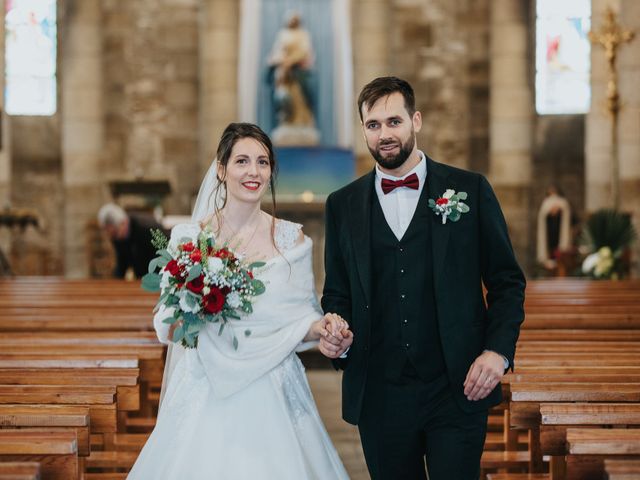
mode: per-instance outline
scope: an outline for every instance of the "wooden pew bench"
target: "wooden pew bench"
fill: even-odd
[[[84,463],[78,454],[75,432],[35,432],[27,430],[18,430],[2,429],[0,433],[0,462],[20,462],[27,461],[40,463],[42,477],[47,480],[72,480],[81,479],[84,471]]]
[[[40,471],[40,464],[36,462],[0,462],[0,480],[41,480]]]
[[[13,405],[17,404],[26,405],[42,404],[53,405],[67,405],[86,406],[89,410],[91,432],[108,433],[115,433],[117,429],[117,419],[116,388],[111,386],[43,385],[0,385],[0,405]]]
[[[88,407],[60,405],[23,405],[9,404],[0,406],[0,431],[7,428],[12,429],[28,429],[32,431],[74,431],[76,435],[79,456],[88,456],[90,452],[90,416]]]
[[[627,459],[640,460],[640,429],[579,429],[569,428],[567,432],[567,480],[601,480],[604,475],[604,459],[612,457]]]
[[[635,480],[640,478],[640,460],[604,459],[604,469],[607,480]]]

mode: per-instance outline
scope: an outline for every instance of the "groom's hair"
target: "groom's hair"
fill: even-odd
[[[363,121],[363,106],[370,108],[381,98],[388,96],[396,92],[401,93],[404,99],[405,108],[411,117],[416,112],[415,103],[415,98],[413,89],[407,81],[396,77],[390,76],[388,77],[378,77],[363,87],[358,98],[358,109],[361,121]]]

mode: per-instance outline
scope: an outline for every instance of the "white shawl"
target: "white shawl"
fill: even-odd
[[[312,264],[312,240],[305,236],[304,241],[267,262],[267,264],[256,272],[256,277],[265,282],[266,292],[254,298],[252,314],[242,316],[242,320],[230,320],[222,334],[218,336],[219,324],[210,324],[200,331],[197,350],[214,394],[220,398],[232,395],[264,375],[279,364],[293,352],[311,347],[315,342],[302,343],[312,323],[323,316],[315,292]],[[159,338],[166,342],[168,327],[160,321],[171,313],[167,311],[159,312],[154,319]],[[184,236],[197,236],[197,228],[180,229],[179,235],[172,231],[172,243]],[[238,350],[233,349],[230,326],[239,340]],[[244,335],[245,330],[251,330],[249,337]],[[175,350],[182,347],[173,346]]]

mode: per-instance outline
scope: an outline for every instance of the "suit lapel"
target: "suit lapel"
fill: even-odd
[[[358,189],[352,193],[349,199],[349,210],[351,230],[352,245],[355,256],[358,273],[361,284],[367,304],[370,304],[371,290],[371,232],[370,228],[371,210],[371,204],[374,187],[375,170],[362,179]]]
[[[434,282],[436,293],[440,293],[445,284],[443,276],[446,272],[443,269],[445,264],[450,228],[450,221],[443,225],[441,216],[438,216],[431,212],[431,222],[432,248],[434,271]],[[427,161],[427,174],[428,196],[425,201],[429,198],[435,199],[441,196],[447,188],[453,187],[447,183],[448,172],[430,158],[426,157]]]

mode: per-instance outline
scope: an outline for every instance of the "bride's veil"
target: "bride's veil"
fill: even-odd
[[[209,219],[209,218],[215,211],[223,206],[226,192],[218,177],[218,160],[214,159],[205,176],[198,193],[191,216],[191,223],[199,223]],[[160,408],[161,408],[165,393],[176,365],[185,353],[185,348],[178,344],[170,343],[167,352],[160,396]]]

